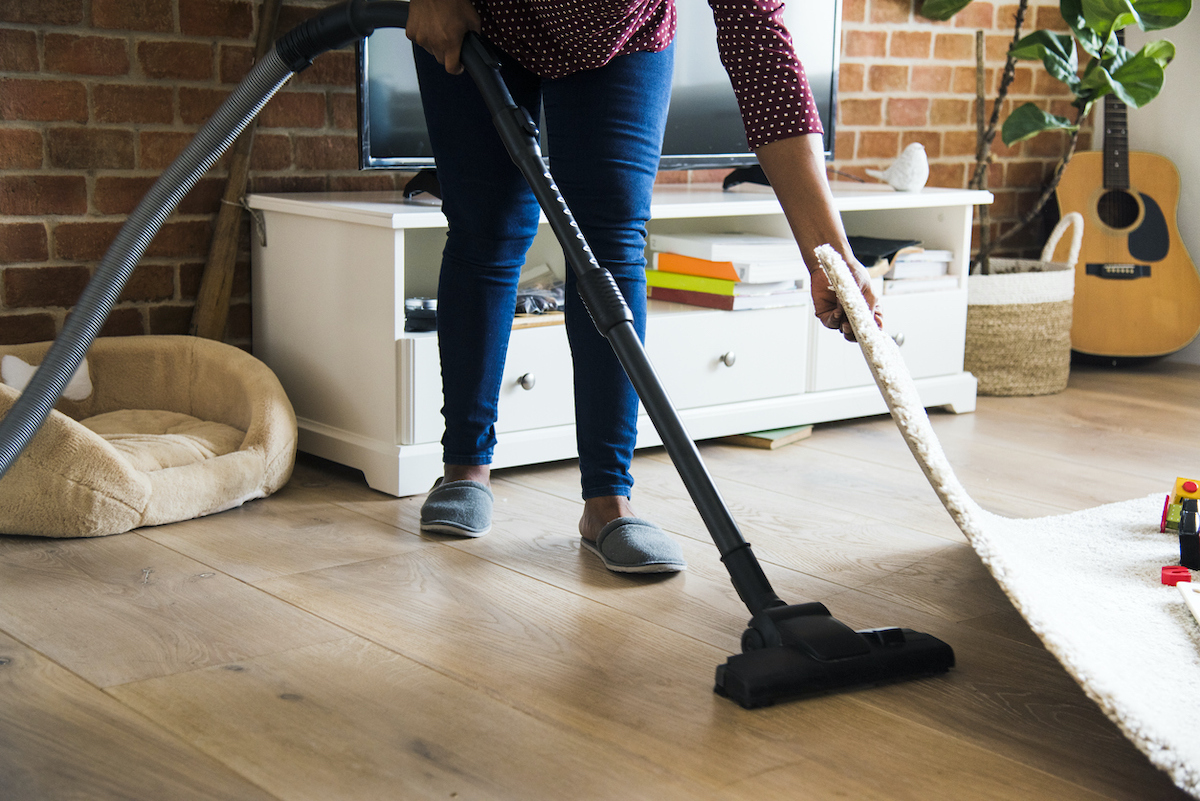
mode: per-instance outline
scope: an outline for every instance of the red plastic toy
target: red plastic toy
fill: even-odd
[[[1173,586],[1183,582],[1191,582],[1191,574],[1187,568],[1177,565],[1168,565],[1161,568],[1161,581],[1163,585]]]

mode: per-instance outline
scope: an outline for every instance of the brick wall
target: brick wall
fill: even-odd
[[[206,119],[247,72],[253,61],[258,3],[247,0],[0,0],[0,343],[52,339],[122,223],[159,174],[179,154]],[[252,159],[251,192],[394,189],[400,175],[357,172],[353,52],[326,53],[271,100],[260,117]],[[104,335],[187,333],[227,172],[220,162],[193,190],[157,236],[103,330]],[[228,341],[243,345],[250,343],[248,224],[244,224],[229,320]],[[299,0],[282,7],[278,30],[285,31],[330,2]]]
[[[843,0],[843,42],[839,82],[839,122],[836,132],[834,169],[848,176],[865,177],[864,168],[886,165],[910,142],[922,142],[932,166],[928,186],[965,188],[973,172],[976,146],[976,76],[975,31],[985,30],[985,63],[989,118],[1011,40],[1017,5],[976,1],[947,22],[934,22],[918,15],[913,0]],[[990,210],[993,238],[1031,208],[1068,142],[1065,133],[1045,133],[1008,149],[996,134],[987,182],[996,199]],[[1000,119],[1017,106],[1030,101],[1071,120],[1075,116],[1066,87],[1049,77],[1040,62],[1019,61]],[[1055,0],[1030,0],[1022,35],[1038,29],[1067,30]],[[1039,251],[1046,235],[1039,226],[1033,225],[1012,239],[1009,250]],[[1090,119],[1079,139],[1078,149],[1090,148]]]
[[[35,341],[53,338],[119,227],[162,169],[172,161],[252,64],[258,3],[247,0],[0,0],[0,343]],[[988,29],[989,83],[994,94],[1014,8],[978,1],[949,23],[933,23],[916,15],[910,0],[844,0],[844,35],[835,170],[862,177],[864,168],[884,166],[910,141],[923,141],[933,163],[930,185],[965,187],[974,153],[974,29]],[[251,192],[395,189],[407,175],[357,172],[353,53],[326,53],[272,100],[261,115],[253,153]],[[105,335],[187,332],[227,172],[220,163],[195,188],[158,235],[103,330]],[[1045,135],[1010,150],[998,144],[989,182],[998,193],[992,219],[1002,226],[1026,206],[1061,151],[1062,140]],[[240,346],[249,344],[249,228],[244,224],[227,339]],[[1059,87],[1028,64],[1019,70],[1013,100],[1036,99],[1063,112]],[[293,0],[282,8],[278,30],[285,32],[328,1]],[[1036,5],[1031,18],[1038,26],[1062,27],[1056,4]],[[688,177],[694,181],[720,178],[706,171]]]

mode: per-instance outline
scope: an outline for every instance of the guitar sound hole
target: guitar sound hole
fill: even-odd
[[[1099,201],[1097,211],[1100,220],[1106,225],[1115,229],[1124,229],[1132,226],[1137,219],[1139,212],[1138,203],[1132,194],[1123,190],[1109,190],[1102,195]]]

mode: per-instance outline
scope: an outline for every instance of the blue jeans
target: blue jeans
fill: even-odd
[[[530,188],[507,154],[471,77],[450,75],[424,50],[416,46],[415,54],[425,115],[449,224],[438,287],[438,331],[446,428],[442,443],[445,464],[489,465],[496,440],[494,423],[521,267],[538,228],[539,206]],[[673,47],[659,53],[637,53],[619,57],[603,67],[552,80],[541,79],[505,56],[502,71],[514,100],[537,119],[543,103],[551,171],[600,265],[611,272],[632,310],[639,336],[645,337],[645,227],[660,156],[673,66]],[[567,269],[565,324],[574,364],[575,419],[583,498],[629,495],[633,482],[629,469],[636,437],[638,398],[606,339],[596,330],[575,288],[575,276]]]

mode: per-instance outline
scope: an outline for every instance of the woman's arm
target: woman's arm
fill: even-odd
[[[825,326],[841,330],[848,339],[854,339],[846,317],[815,259],[814,248],[829,243],[845,257],[879,323],[881,317],[865,271],[852,256],[825,174],[821,124],[806,76],[782,18],[783,4],[778,0],[709,0],[717,28],[717,44],[739,103],[749,141],[782,206],[810,272],[815,313]]]
[[[858,283],[878,325],[882,328],[881,315],[866,272],[852,254],[826,178],[822,135],[813,133],[774,141],[759,147],[755,152],[783,209],[809,270],[815,314],[826,327],[840,329],[847,339],[855,339],[849,323],[814,255],[815,247],[828,243],[842,255]]]

